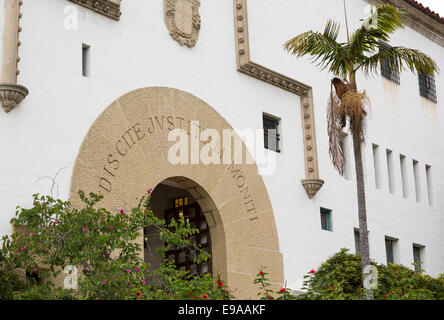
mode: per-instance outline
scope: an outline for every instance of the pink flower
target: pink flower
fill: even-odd
[[[137,298],[140,298],[142,294],[141,291],[138,291],[137,294]]]
[[[107,282],[106,278],[104,281],[104,284],[108,283]]]
[[[39,270],[35,268],[32,269],[33,272],[37,272]]]
[[[30,235],[28,236],[31,236],[36,235],[34,234],[36,233],[32,232],[28,234]]]
[[[141,282],[142,285],[145,285],[146,283],[145,279],[144,281],[143,279]]]
[[[47,249],[46,248],[42,248],[42,250],[43,252],[47,252]]]
[[[285,288],[281,288],[280,291],[282,293],[286,291],[286,289]]]
[[[60,223],[57,221],[55,221],[54,224],[57,225]]]
[[[146,268],[145,273],[148,273],[150,271],[147,269]]]
[[[125,215],[125,213],[123,209],[122,208],[119,212],[121,213],[119,214]]]
[[[148,195],[151,195],[153,190],[151,187],[147,192]]]
[[[114,228],[111,224],[109,227],[110,230],[114,230]]]
[[[19,252],[19,249],[16,249],[13,251],[18,252]]]
[[[222,281],[218,280],[217,283],[218,288],[219,287],[223,287],[224,285],[224,283]]]
[[[27,248],[28,247],[24,246],[20,249],[23,251],[27,249]]]
[[[140,270],[140,268],[136,267],[135,270],[135,272],[139,272]]]
[[[264,275],[266,273],[264,271],[260,271],[259,273],[260,275]]]
[[[127,273],[131,273],[131,269],[127,269],[125,270]]]
[[[204,299],[208,299],[210,297],[206,294],[202,294],[202,298]]]
[[[334,287],[330,286],[327,288],[330,290],[334,290]]]
[[[312,268],[309,272],[309,273],[314,274],[317,272],[313,269]]]
[[[119,276],[115,275],[111,278],[115,279]]]
[[[87,231],[89,229],[87,227],[83,227],[82,229],[83,231]]]

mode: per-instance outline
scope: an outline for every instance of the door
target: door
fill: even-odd
[[[192,244],[200,244],[202,249],[203,250],[211,254],[211,241],[209,228],[205,218],[200,207],[197,203],[188,204],[188,197],[185,197],[174,200],[174,208],[165,210],[164,213],[164,218],[168,225],[172,218],[177,220],[182,217],[189,220],[191,228],[195,228],[199,230],[199,232],[191,237],[190,240]],[[197,274],[212,273],[212,267],[211,258],[200,264],[193,262],[194,258],[196,255],[195,250],[185,247],[175,247],[166,252],[166,257],[170,260],[174,260],[176,267],[180,270],[186,270],[190,272],[190,274]]]

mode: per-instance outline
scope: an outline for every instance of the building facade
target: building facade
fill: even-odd
[[[283,42],[309,29],[322,31],[328,18],[342,23],[340,38],[346,42],[345,15],[342,0],[285,1],[247,0],[222,1],[168,0],[149,1],[91,0],[2,0],[0,5],[2,68],[0,95],[4,112],[0,112],[0,202],[2,206],[0,234],[12,233],[11,221],[17,205],[30,206],[33,193],[50,194],[79,204],[78,190],[104,194],[103,205],[112,210],[130,209],[149,188],[153,188],[153,209],[160,217],[168,213],[194,215],[205,237],[199,239],[213,254],[208,266],[182,265],[190,270],[220,274],[235,290],[238,297],[256,297],[251,288],[257,269],[265,265],[273,283],[297,290],[301,288],[304,274],[343,247],[358,250],[358,216],[351,137],[344,131],[347,162],[344,178],[336,172],[329,159],[326,113],[332,75],[320,70],[307,59],[297,59],[283,51]],[[430,79],[408,72],[393,76],[383,65],[380,77],[367,78],[358,74],[358,88],[366,91],[371,100],[371,115],[367,130],[367,143],[362,145],[371,259],[381,263],[393,262],[414,268],[413,262],[420,260],[425,273],[435,276],[444,271],[444,181],[444,129],[440,124],[444,119],[441,98],[444,81],[441,73]],[[193,145],[193,136],[201,136],[205,129],[213,129],[222,137],[233,128],[238,132],[259,131],[259,139],[242,139],[242,147],[254,161],[222,161],[228,150],[221,147],[216,155],[220,163],[193,162],[178,164],[171,163],[171,132],[181,128]],[[411,0],[388,0],[408,13],[406,28],[394,33],[389,45],[416,48],[429,55],[443,68],[444,20]],[[369,3],[365,1],[346,1],[349,30],[357,28],[368,13]],[[277,130],[264,142],[263,128]],[[144,236],[153,246],[157,242],[148,229]],[[202,149],[209,140],[202,139],[196,144]],[[149,254],[145,249],[145,259],[155,265]],[[181,252],[173,252],[174,259],[181,260]]]

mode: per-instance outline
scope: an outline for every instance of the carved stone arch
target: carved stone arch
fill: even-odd
[[[260,266],[266,266],[273,284],[280,286],[283,281],[283,266],[282,255],[279,251],[278,236],[273,211],[267,190],[255,164],[190,164],[172,165],[168,159],[168,151],[173,142],[168,142],[168,133],[175,128],[181,128],[190,132],[189,124],[193,121],[199,121],[201,129],[211,128],[217,130],[222,137],[222,129],[232,129],[228,122],[208,104],[191,94],[175,89],[163,87],[150,87],[129,92],[116,100],[104,110],[92,125],[82,143],[74,165],[71,183],[71,200],[74,205],[79,205],[78,191],[102,193],[104,197],[102,205],[115,212],[137,205],[139,197],[145,193],[148,188],[153,188],[166,179],[173,178],[196,197],[212,228],[211,233],[213,245],[213,273],[221,275],[234,290],[237,298],[256,298],[257,289],[253,285],[254,278]]]

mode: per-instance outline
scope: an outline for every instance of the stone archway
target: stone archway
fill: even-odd
[[[278,237],[272,208],[266,188],[255,164],[186,164],[172,165],[168,159],[168,150],[173,143],[168,141],[168,132],[175,128],[181,128],[189,132],[190,121],[199,121],[201,129],[213,128],[217,130],[222,137],[222,129],[232,129],[227,121],[205,102],[190,94],[176,89],[161,87],[151,87],[132,91],[119,98],[104,110],[91,127],[82,144],[75,162],[71,183],[71,200],[74,205],[79,204],[78,190],[100,193],[104,195],[103,205],[110,210],[115,211],[137,205],[139,197],[143,195],[148,188],[153,188],[163,181],[172,177],[195,197],[204,212],[210,226],[213,245],[213,273],[219,273],[235,291],[236,298],[257,298],[253,281],[258,269],[262,266],[267,266],[271,281],[277,285],[283,285],[283,266],[282,255],[279,251]]]

